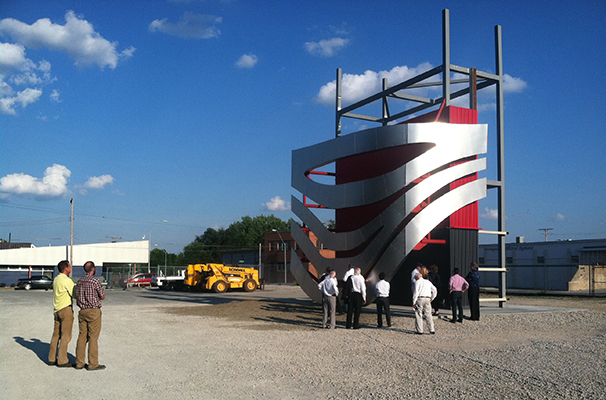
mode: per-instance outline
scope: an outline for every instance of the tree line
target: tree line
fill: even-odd
[[[183,251],[179,254],[169,253],[161,249],[153,249],[150,256],[150,266],[165,265],[180,266],[201,263],[222,263],[222,253],[231,250],[252,250],[258,248],[259,243],[264,244],[264,235],[275,229],[281,232],[290,231],[290,222],[284,221],[272,215],[267,216],[263,215],[255,217],[245,216],[239,221],[234,222],[227,229],[221,228],[217,229],[209,228],[201,235],[197,235],[193,241],[184,247]]]

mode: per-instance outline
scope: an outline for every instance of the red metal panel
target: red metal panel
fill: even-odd
[[[453,228],[479,229],[479,220],[478,203],[475,202],[462,208],[454,213],[450,217],[450,227]],[[449,109],[449,123],[470,124],[478,124],[478,111],[469,109],[451,106]],[[450,184],[450,189],[452,190],[469,182],[476,180],[479,175],[476,173],[462,178]],[[474,157],[464,161],[476,159],[478,157]],[[460,163],[460,162],[451,164],[451,167]]]

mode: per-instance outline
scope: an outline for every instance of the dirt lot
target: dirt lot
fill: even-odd
[[[446,319],[436,319],[436,335],[415,335],[411,307],[393,307],[393,327],[377,329],[373,304],[362,315],[363,330],[343,330],[345,317],[338,317],[338,330],[321,330],[321,308],[309,301],[298,287],[275,286],[263,292],[214,294],[165,292],[151,289],[108,290],[103,309],[103,326],[100,341],[100,362],[109,366],[103,372],[68,370],[46,366],[52,327],[52,294],[48,292],[0,291],[0,377],[0,398],[13,399],[65,398],[106,399],[156,398],[163,399],[405,399],[604,399],[606,385],[606,299],[531,297],[511,297],[507,309],[483,306],[481,321],[452,324]],[[68,348],[70,360],[74,358],[77,327],[74,323],[74,336]]]

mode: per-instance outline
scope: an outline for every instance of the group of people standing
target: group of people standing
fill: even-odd
[[[95,278],[95,264],[91,261],[86,262],[83,267],[86,274],[75,284],[70,277],[72,266],[69,261],[65,260],[58,263],[59,273],[53,282],[54,328],[50,346],[48,364],[63,368],[67,367],[79,369],[85,368],[86,348],[88,343],[88,364],[87,369],[91,371],[104,369],[107,367],[98,363],[98,340],[101,329],[101,300],[105,300],[105,291],[99,279]],[[67,351],[68,345],[71,340],[74,316],[73,309],[73,303],[74,297],[80,310],[78,315],[79,333],[76,348],[76,366],[69,362]]]
[[[344,277],[344,283],[341,294],[346,306],[347,310],[346,329],[360,329],[359,320],[362,306],[366,304],[366,283],[364,278],[361,274],[361,268],[356,268],[350,263],[349,268]],[[323,316],[323,328],[327,328],[334,329],[336,325],[336,308],[341,308],[339,298],[339,286],[335,271],[328,267],[326,273],[321,276],[318,288],[322,292]],[[330,318],[330,325],[327,324]]]
[[[339,293],[347,308],[346,328],[360,329],[359,319],[362,306],[366,303],[366,284],[360,270],[351,264],[343,279],[344,283],[340,290],[335,271],[330,268],[320,277],[318,288],[322,292],[323,316],[323,328],[335,329],[336,324],[336,311],[340,309]],[[440,306],[445,301],[438,267],[434,264],[428,268],[419,263],[411,274],[411,280],[412,302],[415,313],[415,329],[417,334],[424,334],[424,320],[431,335],[436,333],[432,316],[438,316]],[[463,309],[462,305],[463,293],[468,292],[471,315],[470,320],[479,320],[479,272],[477,263],[471,263],[469,273],[464,279],[459,273],[459,269],[455,267],[449,281],[448,290],[452,311],[452,317],[451,322],[463,322]],[[375,287],[377,311],[377,325],[380,329],[383,325],[383,313],[385,314],[387,326],[391,326],[391,319],[389,303],[390,284],[385,279],[385,273],[381,273]]]

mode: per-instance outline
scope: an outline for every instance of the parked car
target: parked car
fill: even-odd
[[[127,286],[130,287],[136,286],[139,287],[149,287],[151,286],[152,278],[156,276],[156,274],[154,273],[141,273],[135,275],[127,281]]]
[[[48,290],[52,288],[53,284],[53,280],[47,276],[41,275],[37,275],[30,278],[19,279],[17,285],[14,289],[22,289],[26,290],[35,289],[43,289]]]

